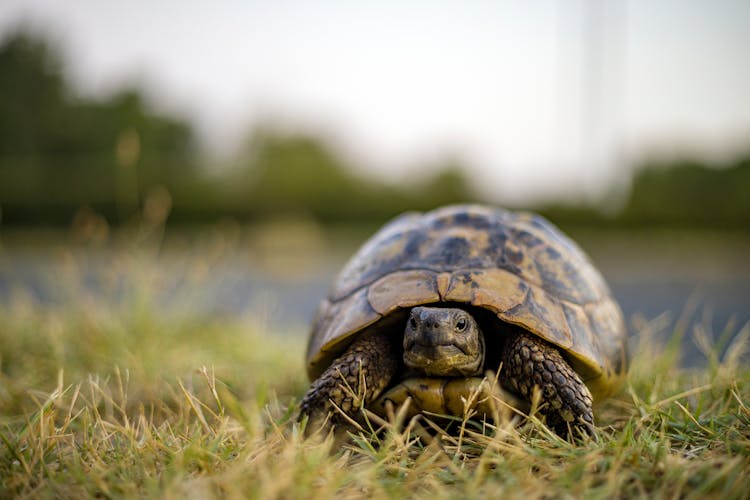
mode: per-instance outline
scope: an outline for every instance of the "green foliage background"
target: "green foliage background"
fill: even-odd
[[[121,224],[136,216],[149,201],[173,223],[202,223],[228,217],[243,221],[282,215],[305,215],[323,223],[380,222],[406,209],[422,209],[463,201],[482,201],[474,189],[482,179],[470,179],[463,165],[448,161],[426,178],[396,179],[389,183],[364,176],[338,154],[325,138],[261,126],[251,133],[243,153],[228,166],[206,159],[187,120],[155,111],[141,90],[129,88],[105,98],[95,99],[78,95],[66,78],[63,56],[41,37],[21,29],[0,42],[0,222],[6,225],[68,225],[82,209],[102,215],[108,224]],[[647,162],[634,168],[635,174],[626,204],[615,214],[603,215],[595,206],[566,204],[534,207],[563,225],[620,224],[630,226],[653,224],[747,229],[750,225],[750,146],[747,153],[724,165],[709,165],[690,158]],[[487,200],[501,205],[504,200]]]

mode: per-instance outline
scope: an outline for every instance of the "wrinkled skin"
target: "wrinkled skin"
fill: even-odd
[[[589,430],[593,424],[592,398],[584,383],[556,349],[534,335],[517,328],[509,328],[509,336],[503,347],[501,358],[500,383],[526,401],[531,400],[537,387],[541,398],[541,411],[546,417],[548,425],[561,435],[567,436],[570,429]],[[393,340],[387,334],[380,333],[360,337],[314,382],[301,402],[301,416],[308,415],[313,427],[325,421],[329,424],[338,425],[346,421],[341,412],[356,421],[363,405],[367,406],[377,398],[393,383],[400,366]],[[413,307],[407,321],[403,336],[403,363],[408,369],[407,376],[439,379],[470,377],[482,374],[484,370],[498,367],[484,367],[485,355],[484,336],[475,320],[468,312],[459,308]]]

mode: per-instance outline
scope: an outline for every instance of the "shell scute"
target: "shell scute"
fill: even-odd
[[[381,278],[372,284],[367,291],[367,297],[371,307],[381,315],[384,316],[399,308],[404,308],[419,304],[439,302],[440,298],[435,272],[427,270],[406,270],[392,273]]]
[[[560,302],[549,296],[548,292],[536,287],[530,287],[524,298],[518,306],[497,314],[503,320],[521,326],[530,331],[539,335],[548,341],[564,349],[568,349],[573,345],[572,334],[566,323]]]
[[[363,288],[339,301],[334,302],[324,301],[319,308],[314,321],[314,329],[315,335],[311,335],[307,347],[308,353],[314,352],[317,356],[308,358],[308,371],[322,371],[328,366],[323,366],[329,358],[339,352],[337,347],[343,341],[356,332],[374,323],[382,317],[370,304],[367,297],[367,289]]]
[[[524,296],[523,291],[519,292],[520,289],[528,288],[526,284],[515,275],[498,268],[476,270],[463,270],[452,273],[450,283],[444,297],[444,301],[466,303],[486,308],[496,313],[513,308],[519,305]]]

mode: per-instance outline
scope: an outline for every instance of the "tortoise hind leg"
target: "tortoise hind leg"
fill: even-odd
[[[319,378],[314,381],[301,402],[300,419],[307,415],[309,416],[308,430],[316,429],[330,415],[330,424],[337,425],[346,422],[346,418],[340,415],[336,407],[355,420],[362,406],[368,404],[380,395],[397,371],[398,363],[391,340],[383,334],[375,334],[355,340],[344,353],[333,362]]]
[[[588,389],[578,375],[562,357],[557,349],[531,334],[520,332],[510,339],[504,349],[502,360],[501,378],[507,387],[531,400],[535,386],[540,388],[542,407],[539,411],[546,416],[547,425],[555,430],[560,436],[568,436],[568,429],[586,433],[593,427],[592,397]]]

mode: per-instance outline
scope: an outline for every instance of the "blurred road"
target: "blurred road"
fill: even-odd
[[[325,296],[333,277],[356,245],[352,243],[331,252],[325,245],[306,251],[279,252],[272,249],[260,252],[243,244],[218,247],[169,246],[158,254],[131,254],[100,249],[95,251],[54,245],[17,246],[6,244],[0,254],[0,302],[10,305],[20,293],[43,304],[78,304],[78,298],[90,295],[114,304],[141,293],[166,314],[184,314],[200,316],[245,316],[270,331],[304,336],[319,301]],[[694,343],[692,333],[696,327],[703,328],[716,339],[726,328],[735,334],[750,321],[750,268],[746,260],[750,252],[750,238],[702,233],[645,235],[621,234],[600,235],[591,232],[574,235],[603,272],[621,305],[634,343],[643,324],[656,318],[660,328],[656,335],[665,338],[671,333],[678,318],[683,315],[688,323],[683,349],[684,365],[699,365],[705,360]]]

